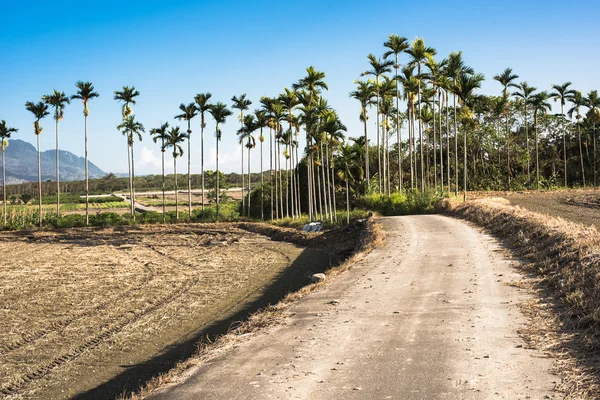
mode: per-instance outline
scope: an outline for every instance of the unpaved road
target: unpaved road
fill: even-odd
[[[536,350],[529,350],[516,331],[527,323],[517,305],[529,295],[509,283],[521,279],[505,251],[495,240],[460,221],[441,216],[410,216],[381,219],[389,233],[385,246],[374,251],[322,290],[309,295],[291,308],[286,322],[261,334],[251,336],[228,349],[215,359],[188,372],[184,381],[153,395],[155,399],[486,399],[537,399],[560,398],[552,389],[558,378],[548,372],[553,360]]]

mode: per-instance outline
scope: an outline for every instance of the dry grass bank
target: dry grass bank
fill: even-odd
[[[141,400],[151,395],[161,389],[181,381],[201,365],[221,355],[237,343],[261,332],[265,329],[279,323],[285,319],[285,311],[294,303],[315,290],[324,287],[330,279],[351,268],[353,264],[361,259],[373,249],[381,245],[384,237],[384,233],[380,225],[369,219],[360,233],[353,255],[340,265],[326,271],[327,280],[316,283],[310,284],[295,292],[289,294],[276,304],[266,307],[251,315],[246,321],[242,321],[231,327],[228,333],[220,336],[213,340],[207,339],[198,344],[198,351],[196,355],[178,364],[168,372],[160,375],[147,382],[145,386],[136,393],[130,394],[124,394],[118,397],[119,400]],[[270,232],[273,240],[283,240],[302,243],[310,247],[312,240],[322,240],[322,235],[307,233],[290,229],[274,228],[266,224],[239,224],[240,228],[268,236]],[[340,236],[345,232],[335,229],[330,235]]]
[[[523,310],[531,319],[532,323],[521,332],[531,345],[553,354],[558,360],[555,366],[563,381],[557,387],[570,399],[600,399],[600,235],[597,228],[533,212],[511,205],[507,199],[489,198],[460,203],[452,200],[445,201],[444,207],[447,212],[475,223],[487,229],[504,240],[517,256],[525,261],[523,267],[531,278],[522,284],[537,290],[540,295],[539,300],[534,300],[522,305]]]

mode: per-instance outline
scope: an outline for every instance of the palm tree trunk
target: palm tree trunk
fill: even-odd
[[[281,146],[279,142],[278,143],[278,155],[277,153],[279,172],[279,197],[280,215],[282,219],[284,217],[283,190],[282,170],[281,165]]]
[[[363,121],[364,126],[365,148],[365,165],[367,185],[367,191],[370,191],[370,178],[369,157],[369,144],[368,139],[367,124],[367,120],[365,117]],[[365,116],[366,118],[366,114],[365,112]]]
[[[433,130],[433,143],[432,147],[433,153],[434,179],[434,189],[437,193],[437,169],[436,136],[436,132],[435,103],[435,94],[433,95],[432,108],[432,112],[433,120],[432,118]]]
[[[284,157],[285,159],[284,163],[286,172],[285,170],[286,183],[285,188],[285,200],[286,204],[285,207],[286,213],[286,217],[289,218],[290,216],[289,210],[290,206],[289,190],[290,186],[289,165],[289,159],[288,157]]]
[[[245,199],[244,194],[245,190],[244,185],[245,185],[244,174],[244,148],[243,141],[240,141],[241,151],[242,156],[241,157],[241,185],[242,205],[241,213],[242,217],[244,215],[245,207]]]
[[[414,184],[414,155],[413,157],[414,149],[414,110],[412,110],[410,104],[408,108],[409,118],[409,153],[410,173],[411,189],[414,189],[415,185]]]
[[[85,182],[86,204],[86,226],[90,225],[89,224],[89,169],[88,164],[89,160],[88,153],[88,140],[87,119],[87,115],[84,115],[85,133]]]
[[[249,219],[251,214],[250,212],[251,200],[250,201],[251,193],[251,173],[250,175],[251,167],[250,165],[251,161],[251,155],[250,151],[251,149],[252,148],[248,147],[248,170],[247,168],[248,176],[248,211],[247,215]]]
[[[2,169],[3,191],[3,215],[4,225],[8,224],[7,223],[7,210],[6,189],[5,168],[5,151],[4,140],[2,140]]]
[[[262,127],[261,126],[260,135],[260,163],[261,185],[261,201],[260,205],[261,211],[261,220],[264,220],[264,185],[263,164],[263,140],[262,131]]]
[[[60,186],[59,163],[59,124],[57,119],[55,123],[56,129],[56,172],[57,194],[57,226],[58,226],[60,218]]]
[[[332,161],[331,166],[331,176],[332,186],[333,204],[334,220],[337,221],[337,215],[336,196],[335,175],[335,165],[333,157],[334,157],[333,153],[333,149],[332,148],[331,161]]]
[[[166,200],[165,191],[165,162],[164,139],[162,139],[162,148],[161,152],[162,158],[162,204],[162,220],[163,224],[165,221],[166,213],[166,209],[165,198]]]
[[[443,149],[444,145],[443,141],[442,124],[442,104],[441,89],[438,89],[438,104],[439,110],[438,114],[439,120],[439,127],[440,149],[440,181],[441,193],[444,194],[444,168]]]
[[[561,104],[561,114],[563,118],[562,122],[563,140],[563,147],[564,169],[564,184],[565,188],[568,187],[567,174],[567,157],[566,136],[566,130],[564,122],[564,105]]]
[[[539,190],[540,177],[539,164],[539,143],[538,124],[537,115],[534,115],[535,131],[535,140],[536,162],[536,189]]]
[[[395,83],[396,89],[396,120],[397,138],[398,160],[398,188],[399,192],[402,192],[402,172],[401,137],[401,133],[399,103],[399,99],[400,95],[399,91],[398,70],[399,66],[398,59],[398,53],[395,53],[395,71],[396,79]]]
[[[41,175],[41,167],[40,146],[40,141],[39,134],[37,134],[37,142],[38,164],[38,185],[39,207],[39,225],[41,228],[42,224],[42,196]]]
[[[584,162],[582,148],[581,135],[580,128],[580,124],[577,120],[578,138],[579,145],[580,161],[581,165],[582,179],[583,187],[587,186],[586,185],[585,177]]]
[[[528,185],[530,185],[531,174],[530,173],[530,148],[529,143],[528,128],[529,126],[528,121],[527,104],[525,104],[525,109],[524,107],[525,113],[525,125],[526,141],[527,161],[527,167]]]
[[[215,192],[216,202],[216,218],[218,221],[219,215],[219,199],[220,195],[219,184],[219,134],[218,123],[216,126],[216,188]]]
[[[202,203],[201,207],[202,211],[202,217],[204,217],[204,201],[205,203],[204,194],[205,189],[204,170],[204,124],[205,122],[204,117],[204,113],[202,113],[201,120],[201,195]]]
[[[593,159],[594,163],[593,170],[593,179],[594,185],[596,188],[597,184],[597,146],[596,129],[596,125],[594,121],[593,126]]]
[[[382,125],[380,129],[381,133],[382,163],[382,181],[383,193],[387,195],[387,186],[386,188],[387,180],[386,166],[387,164],[386,160],[387,156],[386,135],[386,128],[384,125],[384,116],[382,113],[381,117],[381,121]]]
[[[418,97],[419,127],[420,152],[420,154],[421,190],[423,192],[425,188],[424,183],[424,170],[423,147],[423,133],[422,124],[421,89],[421,65],[419,61],[418,66],[418,74],[419,78],[418,83]]]
[[[269,127],[270,141],[270,171],[269,169],[270,177],[270,186],[271,194],[270,198],[271,208],[271,221],[275,220],[274,219],[274,203],[273,182],[273,144],[272,129],[273,128]]]
[[[325,142],[325,150],[323,164],[324,182],[327,188],[326,193],[327,193],[326,198],[328,202],[328,206],[329,214],[330,221],[332,221],[333,215],[332,200],[331,183],[329,171],[330,166],[329,165],[328,144],[329,143]],[[325,175],[327,179],[325,183]]]
[[[457,118],[456,99],[456,94],[453,94],[454,121],[454,125],[455,147],[455,166],[455,195],[458,196],[458,140]]]
[[[319,203],[318,201],[319,209],[319,211],[321,219],[322,222],[323,220],[323,196],[322,192],[321,181],[319,171],[319,166],[317,166],[317,174],[316,172],[317,180]],[[321,167],[322,169],[322,164]]]
[[[134,154],[134,144],[132,141],[131,150],[131,167],[132,183],[131,187],[132,193],[132,204],[133,220],[135,221],[135,175]]]
[[[176,208],[176,221],[180,220],[179,219],[178,200],[178,188],[177,179],[176,160],[176,156],[173,157],[174,167],[174,172],[175,184],[175,188]]]
[[[376,113],[377,140],[378,162],[378,179],[379,185],[378,189],[380,195],[382,192],[381,168],[381,156],[380,137],[380,133],[379,110],[379,92],[377,92]],[[376,77],[376,90],[380,89],[379,88],[379,76]]]
[[[511,186],[511,178],[512,170],[510,164],[510,138],[509,119],[509,115],[507,110],[506,115],[505,123],[506,127],[506,131],[507,151],[507,170],[508,188],[506,189],[510,190]]]
[[[128,163],[129,177],[129,181],[130,209],[130,213],[133,217],[133,204],[132,187],[132,183],[131,162],[131,156],[130,145],[128,137],[127,138],[127,145]]]
[[[301,217],[302,213],[301,204],[301,195],[300,184],[299,157],[298,149],[299,145],[299,141],[297,141],[297,145],[295,146],[296,156],[296,162],[295,169],[296,177],[297,195],[296,199],[297,203],[297,207],[298,217]]]
[[[188,175],[188,220],[191,220],[192,216],[192,201],[191,180],[191,133],[190,120],[189,118],[188,120]]]
[[[448,193],[451,189],[451,173],[450,169],[451,165],[450,158],[450,131],[449,108],[449,96],[447,90],[445,93],[446,121],[446,133],[447,155],[447,175]]]
[[[463,158],[464,166],[463,187],[464,193],[463,197],[463,201],[466,201],[467,197],[467,134],[466,129],[463,129]]]
[[[346,177],[346,196],[347,220],[347,224],[349,224],[350,220],[350,213],[349,196],[349,187],[348,180],[349,182],[349,177]]]

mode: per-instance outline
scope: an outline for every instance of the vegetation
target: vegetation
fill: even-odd
[[[499,96],[490,96],[477,93],[485,77],[466,64],[462,52],[452,52],[444,59],[420,37],[412,40],[392,34],[383,44],[383,56],[368,54],[368,67],[349,96],[359,101],[364,133],[358,138],[346,138],[347,129],[323,95],[328,89],[325,73],[310,66],[303,77],[274,97],[261,96],[259,109],[249,112],[252,101],[244,94],[232,97],[232,109],[238,110],[239,127],[237,133],[241,150],[242,175],[231,174],[229,179],[242,187],[241,215],[250,218],[275,220],[283,218],[319,220],[334,224],[343,219],[337,209],[345,209],[347,223],[353,208],[369,207],[385,214],[431,211],[436,201],[448,193],[475,190],[516,190],[597,185],[597,147],[596,126],[600,119],[600,100],[596,90],[584,94],[572,88],[570,82],[552,85],[551,91],[540,91],[523,80],[509,67],[492,77],[499,85]],[[127,139],[131,217],[135,219],[135,187],[163,190],[163,220],[167,220],[165,191],[170,187],[178,188],[175,159],[173,177],[165,176],[164,155],[166,147],[173,147],[175,158],[184,156],[181,140],[187,139],[188,183],[187,217],[194,214],[191,188],[203,188],[201,207],[205,211],[204,190],[209,171],[204,171],[204,134],[206,111],[215,121],[217,163],[214,183],[210,189],[218,219],[223,181],[218,164],[221,127],[233,113],[225,103],[210,104],[211,93],[198,93],[190,103],[182,103],[176,119],[186,121],[186,133],[166,124],[150,131],[156,143],[160,142],[163,159],[162,176],[134,177],[134,142],[143,138],[144,126],[136,120],[131,107],[140,93],[132,85],[114,93],[115,100],[122,102],[122,122],[118,127]],[[48,104],[28,102],[26,106],[35,115],[35,135],[42,133],[40,122],[48,113],[47,104],[54,106],[58,148],[58,124],[70,99],[63,93],[56,91],[42,99]],[[199,115],[201,122],[201,174],[191,174],[191,135],[194,118]],[[85,193],[122,190],[124,181],[113,175],[90,183],[86,177]],[[90,82],[77,82],[78,93],[71,97],[83,100],[87,131],[88,100],[98,96]],[[60,192],[75,193],[81,190],[78,183],[66,183],[62,186],[56,181],[57,219],[60,212]],[[269,172],[266,181],[262,168],[264,135],[266,128],[269,132]],[[252,175],[250,168],[251,152],[257,147],[257,132],[260,145],[261,171]],[[369,120],[374,105],[376,140],[369,138]],[[38,182],[39,216],[41,224],[41,198],[45,187],[39,178]],[[560,114],[552,114],[550,99],[560,103]],[[177,145],[168,141],[168,133],[177,132]],[[244,170],[244,154],[247,150],[247,180]],[[27,193],[25,184],[14,194]],[[180,212],[176,198],[175,219]],[[301,141],[305,152],[300,155]]]

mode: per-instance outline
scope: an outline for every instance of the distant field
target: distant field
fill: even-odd
[[[597,189],[573,189],[569,190],[516,192],[511,193],[507,192],[473,193],[472,197],[503,197],[509,200],[511,204],[519,206],[534,212],[552,216],[559,217],[586,225],[592,225],[600,230],[600,191]]]
[[[202,330],[215,321],[232,316],[264,294],[272,283],[277,281],[276,289],[280,296],[293,287],[306,283],[309,271],[319,272],[330,265],[329,251],[299,247],[289,243],[272,241],[266,237],[223,224],[195,225],[147,226],[99,229],[71,229],[60,231],[8,232],[0,233],[0,340],[0,395],[30,398],[64,398],[95,388],[108,381],[114,383],[99,387],[93,398],[114,398],[114,390],[165,368],[174,359],[192,352]]]

